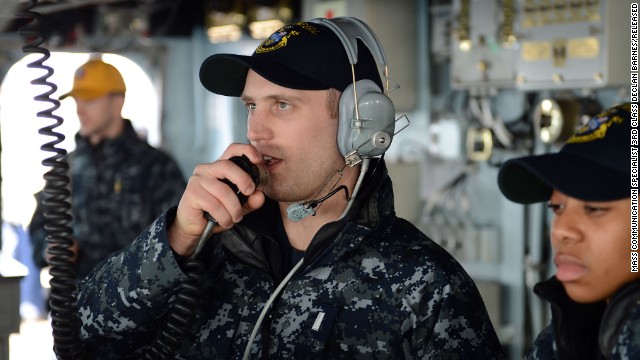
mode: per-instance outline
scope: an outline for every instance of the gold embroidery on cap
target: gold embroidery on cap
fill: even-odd
[[[261,43],[255,52],[258,53],[263,53],[277,50],[286,46],[290,37],[300,35],[300,32],[296,30],[291,30],[294,26],[298,26],[308,31],[314,35],[320,31],[307,23],[302,22],[298,22],[293,24],[284,26],[280,29],[274,33],[267,39]]]
[[[270,38],[266,40],[256,49],[256,53],[261,53],[273,51],[281,48],[287,45],[288,38],[295,35],[299,35],[299,31],[292,31],[288,33],[283,31],[279,31],[276,33],[272,34]]]
[[[302,22],[298,22],[293,25],[297,25],[308,31],[313,34],[315,34],[319,33],[319,30],[308,23]]]
[[[566,143],[582,143],[604,138],[609,127],[615,123],[616,124],[622,123],[624,119],[617,115],[613,115],[613,112],[618,112],[615,108],[613,111],[609,111],[593,118],[570,138]]]

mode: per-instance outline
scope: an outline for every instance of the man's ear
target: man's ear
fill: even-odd
[[[112,105],[119,115],[124,105],[125,95],[123,94],[111,94],[110,96]]]

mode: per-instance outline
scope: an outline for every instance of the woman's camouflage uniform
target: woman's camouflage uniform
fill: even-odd
[[[610,302],[603,301],[585,304],[575,302],[569,298],[562,284],[554,276],[548,280],[540,283],[534,287],[534,291],[541,297],[551,303],[552,321],[537,337],[533,345],[526,354],[525,360],[549,360],[564,359],[568,360],[597,359],[609,359],[613,360],[632,359],[640,359],[640,305],[637,301],[640,283],[632,283],[626,287],[632,292],[623,292],[619,290],[612,298]],[[599,346],[599,334],[602,326],[606,326],[608,330],[617,332],[613,339],[610,357],[604,357]],[[604,324],[602,320],[611,304],[624,305],[615,310],[624,312],[625,316],[615,316],[621,320],[615,323],[616,327],[611,323]],[[623,302],[620,296],[627,296],[630,302]]]

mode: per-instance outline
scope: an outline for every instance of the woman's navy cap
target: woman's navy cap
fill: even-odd
[[[241,96],[245,83],[247,73],[250,68],[270,82],[287,88],[303,90],[324,90],[332,88],[342,91],[353,82],[351,68],[346,51],[340,40],[331,29],[320,24],[307,22],[298,22],[281,28],[260,44],[251,56],[231,54],[216,54],[209,57],[202,64],[200,70],[200,80],[204,87],[211,92],[228,96]],[[383,89],[380,73],[373,57],[365,45],[358,40],[358,60],[355,68],[356,80],[370,79]]]
[[[506,198],[518,203],[528,204],[548,200],[554,188],[569,196],[586,201],[610,201],[630,197],[631,181],[631,129],[630,118],[631,104],[627,103],[613,107],[594,117],[585,125],[577,131],[557,153],[538,155],[512,159],[504,163],[498,175],[498,186]]]

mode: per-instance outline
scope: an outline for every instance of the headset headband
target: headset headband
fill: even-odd
[[[357,39],[361,40],[369,50],[379,65],[381,69],[384,69],[384,76],[388,80],[388,72],[386,56],[380,43],[372,29],[365,23],[357,18],[349,17],[337,17],[332,19],[316,18],[309,21],[317,23],[330,28],[340,40],[347,54],[349,61],[352,66],[356,64],[358,60],[357,43]],[[386,86],[388,91],[388,82]]]

